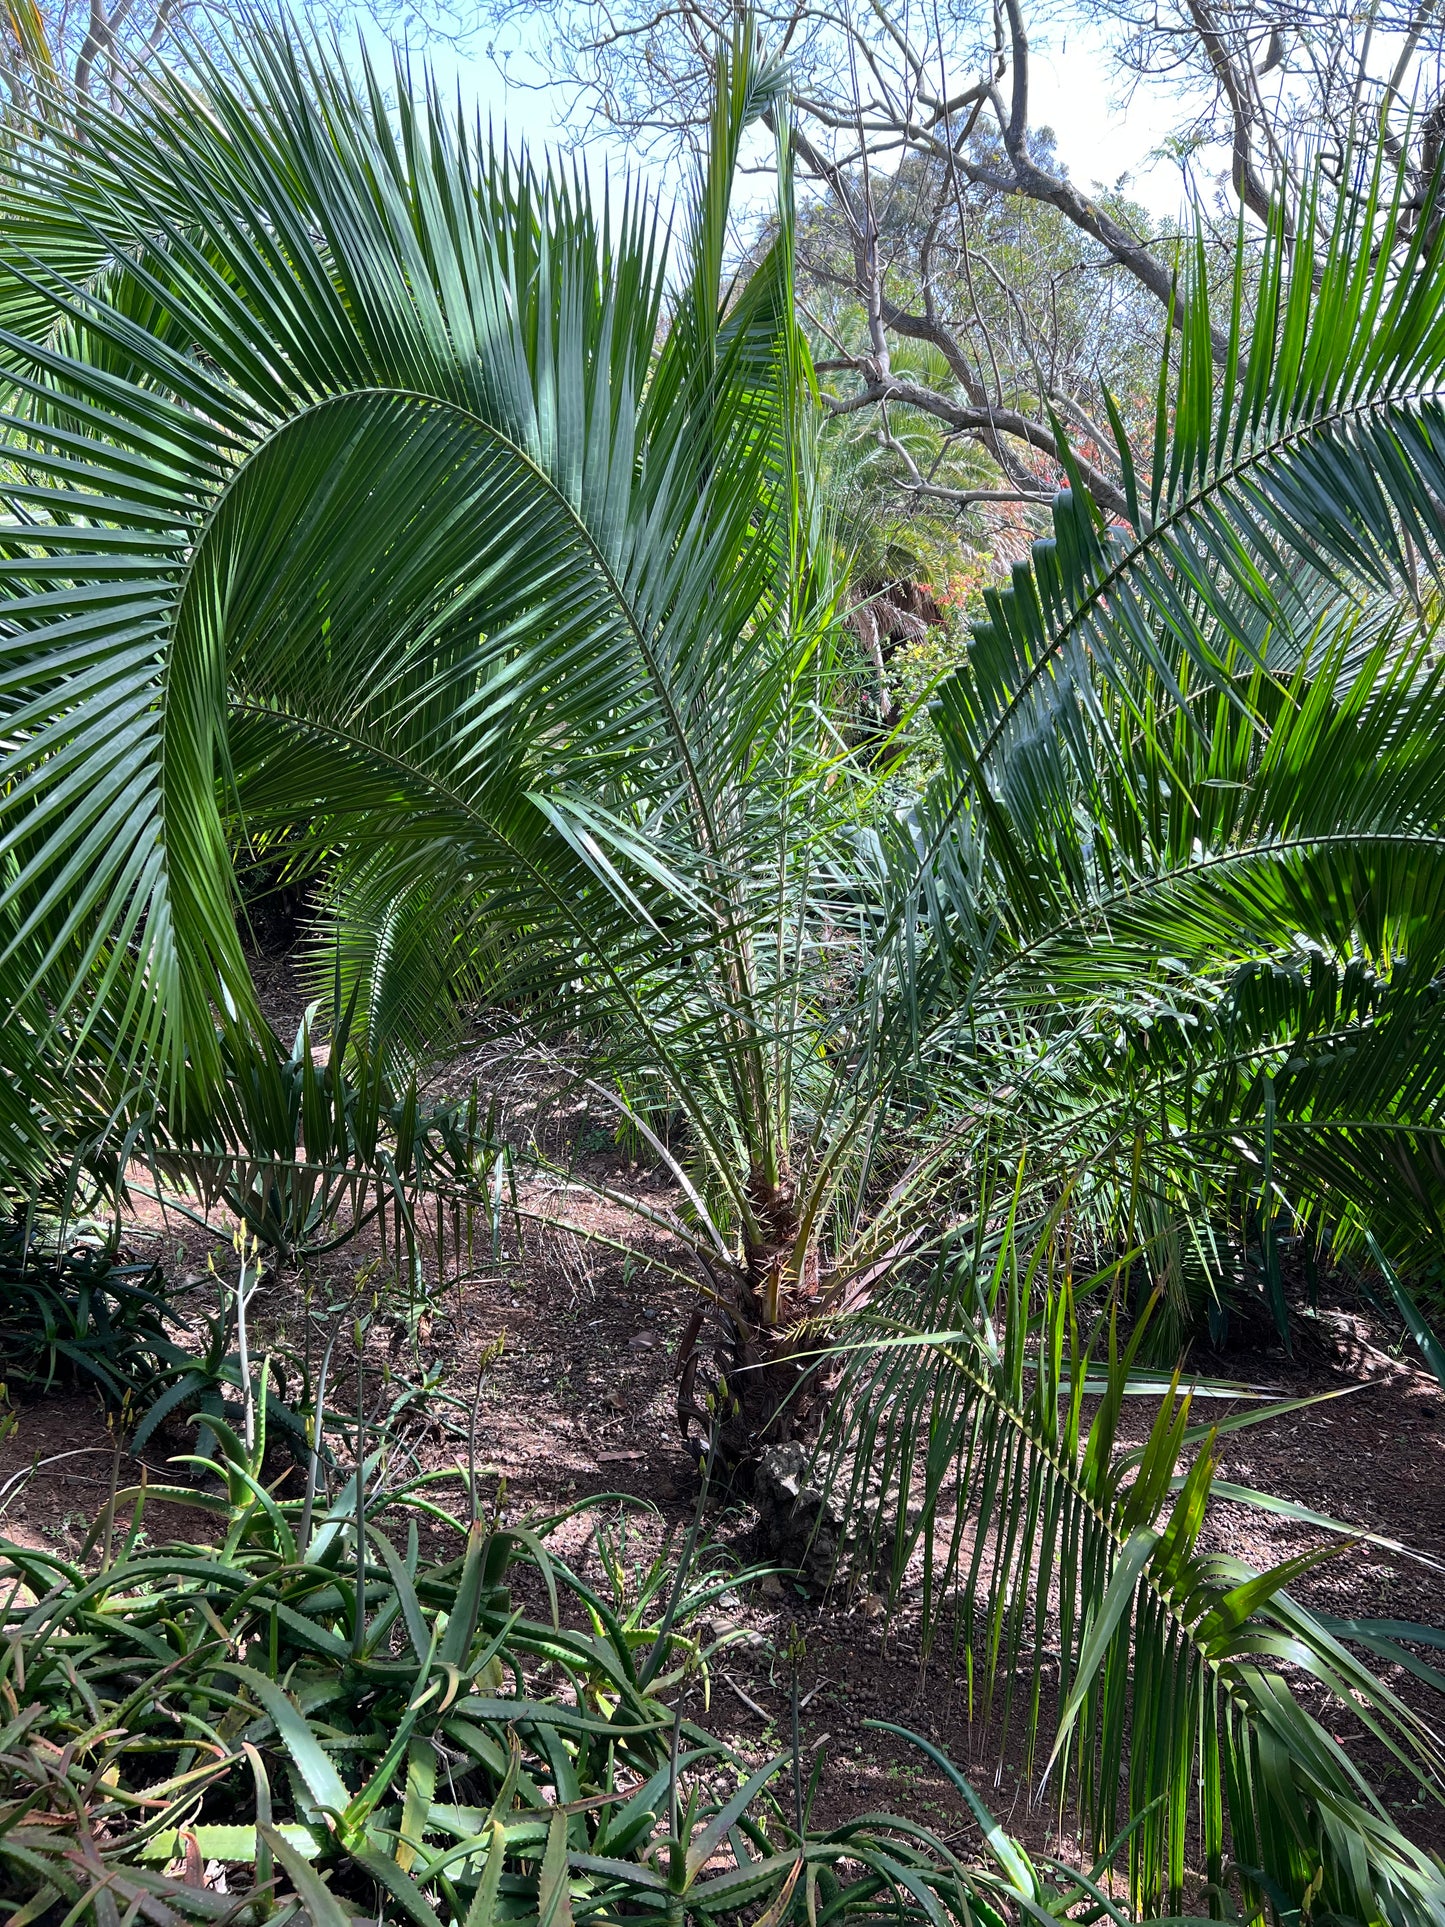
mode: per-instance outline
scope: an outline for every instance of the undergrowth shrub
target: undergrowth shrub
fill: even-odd
[[[886,1916],[901,1923],[1060,1917],[1078,1906],[1117,1918],[1094,1877],[1032,1865],[944,1761],[996,1857],[992,1868],[966,1870],[938,1837],[898,1817],[871,1815],[825,1831],[809,1824],[822,1761],[806,1776],[796,1746],[755,1769],[686,1712],[703,1706],[713,1652],[696,1634],[704,1613],[740,1576],[693,1548],[627,1582],[615,1547],[600,1533],[611,1600],[594,1591],[544,1544],[547,1527],[458,1519],[433,1496],[434,1473],[388,1489],[381,1451],[371,1454],[328,1503],[282,1497],[262,1482],[267,1407],[255,1400],[249,1449],[223,1420],[209,1419],[219,1456],[191,1461],[221,1489],[143,1486],[114,1495],[75,1562],[31,1547],[0,1543],[0,1895],[13,1905],[12,1927],[200,1921],[346,1927],[360,1919],[445,1927],[750,1916],[758,1927]],[[159,1498],[209,1513],[214,1539],[152,1547],[145,1537],[146,1504]],[[535,1618],[512,1595],[520,1572],[550,1610]],[[450,1558],[422,1553],[422,1535],[449,1534],[461,1548]]]

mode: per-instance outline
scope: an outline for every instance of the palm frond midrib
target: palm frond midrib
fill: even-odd
[[[970,1007],[985,1004],[982,991],[993,991],[1024,971],[1048,946],[1073,939],[1085,945],[1110,916],[1127,910],[1146,915],[1149,902],[1192,880],[1259,865],[1271,865],[1286,857],[1339,848],[1354,851],[1372,848],[1401,848],[1426,854],[1445,854],[1445,827],[1369,830],[1353,828],[1270,839],[1231,848],[1131,879],[1130,884],[1077,906],[1076,913],[1050,925],[1015,948],[995,973],[975,975],[976,991]],[[1219,945],[1213,944],[1210,954],[1220,956]],[[958,1013],[950,1012],[949,1022],[958,1022]],[[1239,958],[1225,959],[1232,969]],[[1258,954],[1256,946],[1248,948],[1248,955]]]
[[[1306,1043],[1310,1049],[1324,1050],[1357,1042],[1372,1027],[1362,1025],[1310,1033],[1307,1037],[1257,1043],[1210,1058],[1209,1068],[1223,1072],[1259,1067],[1287,1052],[1296,1056]],[[1333,1130],[1386,1134],[1406,1131],[1419,1136],[1445,1138],[1445,1121],[1436,1124],[1409,1119],[1373,1117],[1348,1118],[1333,1110],[1323,1120],[1276,1113],[1273,1128],[1277,1136],[1289,1133],[1326,1135]],[[1119,1116],[1118,1089],[1110,1088],[1096,1102],[1059,1115],[1056,1123],[1057,1141],[1071,1143],[1095,1123]],[[1235,1113],[1216,1124],[1198,1123],[1170,1134],[1170,1148],[1185,1146],[1195,1140],[1233,1142],[1241,1132],[1243,1120]],[[1016,1116],[1015,1094],[1036,1076],[1058,1078],[1059,1060],[1056,1056],[1010,1072],[1008,1109],[1001,1114]],[[1103,1149],[1132,1146],[1137,1126],[1134,1117],[1124,1117],[1106,1138]],[[1172,1075],[1183,1083],[1198,1078],[1198,1062],[1171,1066]],[[1153,1109],[1158,1110],[1162,1080],[1156,1080],[1144,1094]],[[1047,1169],[1038,1180],[1041,1192],[1047,1192],[1054,1179]],[[1091,1159],[1102,1154],[1097,1139],[1088,1147]],[[1049,1143],[1046,1134],[1033,1138],[1035,1147]],[[976,1120],[980,1128],[987,1117]]]
[[[1243,479],[1282,453],[1348,421],[1373,413],[1405,412],[1441,401],[1441,389],[1436,385],[1400,394],[1367,397],[1359,402],[1313,418],[1250,448],[1248,456],[1214,472],[1207,483],[1192,491],[1122,553],[1105,574],[1084,593],[1055,632],[1047,651],[1027,670],[977,749],[971,753],[980,768],[997,746],[1011,718],[1069,640],[1116,586],[1191,515],[1235,481]]]

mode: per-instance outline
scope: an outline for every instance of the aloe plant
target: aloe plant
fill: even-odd
[[[389,1485],[377,1451],[320,1514],[263,1482],[268,1408],[257,1400],[253,1445],[213,1421],[220,1457],[181,1461],[210,1474],[219,1490],[157,1485],[119,1493],[105,1516],[131,1514],[118,1548],[95,1569],[0,1541],[5,1641],[0,1657],[0,1890],[25,1921],[55,1908],[105,1924],[123,1908],[159,1919],[285,1921],[301,1906],[314,1927],[339,1927],[357,1914],[424,1927],[490,1927],[515,1918],[724,1922],[751,1905],[758,1921],[871,1919],[881,1905],[901,1921],[1063,1919],[1108,1876],[1035,1865],[991,1822],[995,1867],[966,1868],[928,1831],[886,1814],[810,1829],[811,1796],[789,1819],[770,1791],[789,1756],[750,1769],[686,1713],[708,1678],[711,1652],[694,1630],[706,1608],[746,1577],[708,1557],[654,1566],[629,1597],[599,1595],[545,1547],[548,1526],[451,1520],[422,1478]],[[140,1542],[146,1504],[158,1499],[210,1513],[216,1536],[152,1549]],[[519,1563],[551,1599],[551,1619],[532,1619],[510,1594]],[[454,1534],[457,1557],[423,1557],[417,1525]],[[194,1874],[219,1862],[231,1891],[213,1892]],[[386,1528],[409,1518],[404,1548]]]
[[[4,1379],[9,1390],[34,1394],[68,1381],[93,1384],[115,1408],[142,1400],[162,1361],[173,1356],[163,1272],[156,1263],[126,1262],[90,1227],[38,1227],[21,1222],[0,1237],[0,1348],[4,1357]]]

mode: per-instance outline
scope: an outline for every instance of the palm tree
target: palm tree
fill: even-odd
[[[1105,530],[1080,489],[1058,499],[1055,539],[1001,598],[937,709],[950,771],[908,812],[879,807],[887,763],[850,757],[829,719],[840,595],[811,474],[807,359],[793,317],[787,159],[776,239],[740,285],[723,273],[731,179],[746,125],[782,102],[783,76],[744,26],[723,61],[710,140],[672,287],[655,215],[639,201],[597,211],[584,188],[507,161],[403,83],[394,127],[373,75],[360,88],[283,41],[247,42],[240,80],[209,73],[205,101],[164,73],[118,118],[97,107],[5,164],[0,314],[12,403],[7,551],[6,992],[39,1082],[51,1033],[100,1080],[137,1065],[164,1089],[172,1138],[200,1128],[258,1015],[236,924],[235,854],[280,855],[315,882],[324,922],[318,976],[372,1053],[403,1058],[469,995],[575,1022],[593,1044],[610,1096],[673,1167],[686,1208],[667,1222],[702,1267],[752,1437],[798,1385],[789,1336],[800,1320],[855,1308],[947,1219],[981,1145],[1025,1126],[1044,1209],[1086,1145],[1092,1180],[1073,1196],[1183,1276],[1191,1228],[1245,1209],[1268,1245],[1281,1195],[1338,1219],[1387,1198],[1432,1227],[1426,1143],[1440,1058],[1430,988],[1435,679],[1429,670],[1441,248],[1427,221],[1392,264],[1400,211],[1378,179],[1320,235],[1317,209],[1238,249],[1231,364],[1215,383],[1201,257],[1178,356],[1165,351],[1153,474],[1141,480],[1121,428],[1117,461],[1130,527]],[[1305,1035],[1372,1056],[1369,1106],[1296,1046]],[[661,1112],[685,1122],[680,1157],[651,1126]]]
[[[33,1033],[143,1073],[164,1096],[171,1138],[204,1128],[240,1039],[262,1030],[239,936],[233,855],[282,856],[319,891],[323,965],[374,1053],[404,1053],[462,993],[583,1016],[622,1106],[644,1132],[651,1102],[684,1114],[692,1164],[672,1162],[689,1208],[673,1227],[708,1269],[745,1355],[813,1294],[829,1175],[799,1178],[810,1082],[827,1086],[813,982],[839,842],[858,819],[861,787],[829,724],[835,599],[823,518],[809,486],[808,360],[793,315],[787,165],[776,238],[742,283],[724,271],[731,184],[745,128],[781,99],[782,76],[745,25],[722,60],[713,122],[676,266],[644,201],[596,209],[584,185],[507,159],[402,82],[395,127],[370,70],[361,88],[286,42],[259,37],[240,49],[244,83],[207,72],[205,100],[164,72],[117,117],[81,101],[78,136],[61,126],[5,163],[0,320],[11,403],[2,622],[9,661],[5,804],[7,987]]]
[[[175,1141],[211,1129],[247,1036],[265,1036],[237,929],[236,861],[283,856],[319,893],[322,965],[372,1062],[417,1048],[450,1002],[478,994],[585,1029],[610,1096],[671,1165],[686,1207],[668,1222],[703,1270],[750,1439],[798,1414],[799,1330],[856,1322],[838,1423],[873,1441],[896,1544],[931,1535],[951,1480],[982,1519],[965,1594],[997,1657],[1041,1644],[1054,1564],[1072,1588],[1062,1726],[1098,1716],[1098,1789],[1116,1780],[1130,1665],[1178,1663],[1196,1721],[1158,1729],[1157,1766],[1132,1779],[1140,1902],[1175,1888],[1195,1767],[1260,1875],[1251,1889],[1413,1923],[1438,1912],[1440,1885],[1253,1658],[1305,1655],[1339,1698],[1357,1694],[1428,1785],[1439,1779],[1433,1738],[1264,1579],[1200,1566],[1195,1548],[1212,1469],[1184,1470],[1190,1432],[1169,1401],[1143,1460],[1079,1424],[1089,1353],[1067,1337],[1072,1294],[1043,1276],[1091,1237],[1116,1275],[1179,1229],[1222,1223],[1245,1168],[1256,1215],[1418,1168],[1440,1056],[1427,984],[1398,965],[1401,932],[1428,961],[1439,824],[1440,692],[1431,647],[1445,267],[1432,220],[1386,246],[1400,209],[1375,183],[1325,233],[1277,219],[1248,287],[1241,239],[1233,355],[1216,384],[1200,277],[1176,360],[1166,357],[1152,474],[1117,455],[1130,525],[1108,530],[1076,488],[939,700],[948,769],[912,809],[883,810],[876,745],[860,770],[830,720],[840,602],[810,463],[809,369],[793,315],[786,145],[776,241],[740,285],[724,276],[728,197],[743,131],[784,89],[746,25],[723,60],[708,152],[674,268],[647,206],[594,209],[583,186],[506,159],[400,78],[398,110],[285,40],[247,40],[234,78],[156,76],[118,121],[97,107],[5,160],[0,195],[0,350],[8,393],[0,583],[3,665],[8,1173],[24,1179],[45,1146],[34,1105],[159,1102]],[[1029,1146],[1013,1227],[1036,1200],[1042,1257],[1031,1273],[981,1174]],[[1317,1041],[1374,1053],[1367,1103],[1332,1084]],[[661,1109],[685,1120],[682,1155],[653,1126]],[[897,1499],[918,1478],[926,1529]]]

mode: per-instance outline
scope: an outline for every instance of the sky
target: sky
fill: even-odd
[[[1074,179],[1084,187],[1113,186],[1126,174],[1130,195],[1163,220],[1177,218],[1186,199],[1179,163],[1156,154],[1178,111],[1160,90],[1138,88],[1127,106],[1116,103],[1118,82],[1100,45],[1077,31],[1049,46],[1034,45],[1031,55],[1031,119],[1034,127],[1051,126],[1057,137],[1058,151]],[[461,53],[443,43],[431,46],[427,55],[439,79],[509,133],[534,148],[556,142],[567,105],[565,93],[508,85],[484,51]],[[638,161],[621,140],[603,135],[589,144],[588,165],[596,185],[604,172],[618,178]],[[535,50],[518,64],[524,72],[545,73]],[[644,167],[656,187],[667,193],[666,170]],[[382,35],[368,31],[364,36],[376,52],[383,50]]]
[[[1076,37],[1052,50],[1034,48],[1031,53],[1030,107],[1034,126],[1051,125],[1057,137],[1059,154],[1081,186],[1115,185],[1120,175],[1129,174],[1129,194],[1161,219],[1176,218],[1185,198],[1183,175],[1175,158],[1160,158],[1157,151],[1178,117],[1178,104],[1170,102],[1162,90],[1139,86],[1126,107],[1113,100],[1119,83],[1101,50]]]

